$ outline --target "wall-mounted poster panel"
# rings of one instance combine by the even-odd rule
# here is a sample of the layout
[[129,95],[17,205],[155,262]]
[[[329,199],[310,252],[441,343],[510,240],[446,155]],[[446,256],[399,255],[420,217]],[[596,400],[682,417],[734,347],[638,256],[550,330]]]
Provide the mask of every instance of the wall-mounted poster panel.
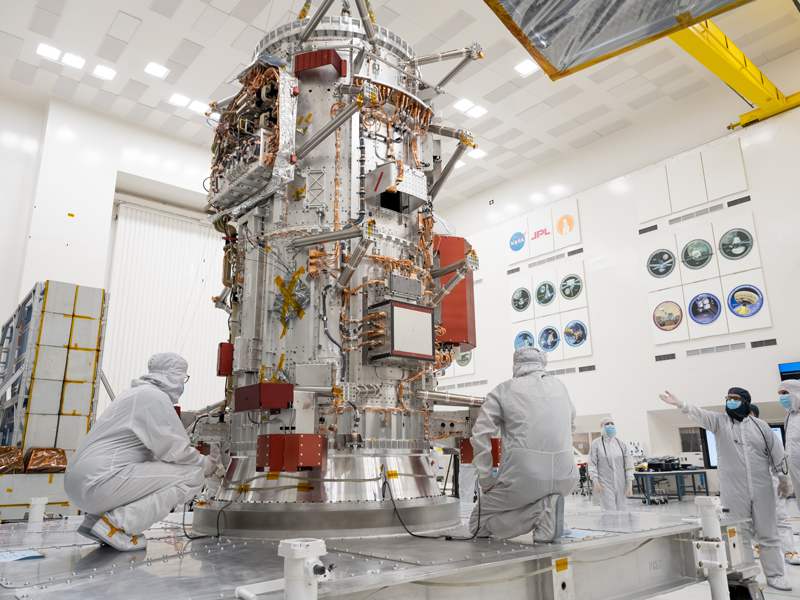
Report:
[[755,269],[761,267],[760,257],[752,212],[747,212],[713,224],[716,251],[718,255],[719,270],[721,275],[725,275]]
[[721,278],[723,299],[730,333],[734,333],[772,326],[762,269],[755,269],[750,271],[728,275]]
[[503,229],[504,232],[502,238],[498,242],[504,245],[509,264],[513,264],[525,260],[529,258],[528,227],[528,220],[524,217],[519,217],[508,222]]
[[561,201],[553,205],[551,211],[553,224],[554,246],[555,250],[557,250],[581,243],[581,235],[578,202],[578,198],[574,198]]
[[513,324],[511,328],[511,343],[513,350],[525,347],[538,347],[536,340],[538,331],[536,327],[536,323],[534,319],[529,320]]
[[677,247],[674,234],[662,238],[651,240],[642,246],[640,262],[643,275],[646,279],[648,290],[653,291],[675,287],[681,284],[681,280]]
[[534,317],[534,303],[533,294],[530,276],[518,276],[512,278],[509,282],[508,300],[507,304],[511,317],[511,322],[523,321]]
[[684,285],[717,277],[719,276],[719,270],[717,262],[717,253],[712,225],[708,224],[704,226],[695,228],[676,234],[677,249],[682,281]]
[[580,309],[564,312],[560,314],[563,346],[563,355],[564,359],[568,359],[588,356],[592,355],[591,335],[587,308],[580,308]]
[[475,350],[473,349],[456,356],[453,362],[454,372],[454,376],[457,377],[465,375],[473,375],[475,372]]
[[556,270],[558,291],[561,312],[586,307],[588,303],[588,293],[586,288],[586,284],[583,261],[575,261],[574,263],[565,265],[559,265]]
[[735,137],[705,148],[701,151],[703,167],[708,198],[711,201],[743,191],[747,189],[747,180],[744,167],[739,138]]
[[538,327],[537,340],[537,347],[548,355],[548,362],[558,361],[564,359],[564,346],[563,333],[560,315],[555,314],[536,319],[536,323]]
[[683,286],[684,305],[686,306],[686,316],[690,339],[698,339],[718,335],[728,334],[728,320],[720,278],[715,278],[690,284]]
[[682,288],[680,286],[668,289],[649,293],[648,299],[649,311],[651,315],[651,329],[653,333],[654,343],[657,345],[680,341],[689,339],[688,327]]
[[659,165],[653,169],[636,175],[631,181],[632,191],[636,200],[639,222],[644,223],[651,220],[668,215],[672,212],[669,190],[666,174],[666,169],[664,165]]
[[672,210],[676,212],[702,204],[707,201],[707,196],[701,155],[698,151],[682,157],[666,165]]
[[549,206],[544,208],[536,210],[528,216],[528,242],[530,249],[530,257],[534,257],[554,251],[555,245],[551,209]]
[[556,269],[550,269],[548,270],[535,270],[532,275],[531,280],[533,284],[533,289],[534,317],[538,318],[560,313],[560,282],[558,279],[558,273]]

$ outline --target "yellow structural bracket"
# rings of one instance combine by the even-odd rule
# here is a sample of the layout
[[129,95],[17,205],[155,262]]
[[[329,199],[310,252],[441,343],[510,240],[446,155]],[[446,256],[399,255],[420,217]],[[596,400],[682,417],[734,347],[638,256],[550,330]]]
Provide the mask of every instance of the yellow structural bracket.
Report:
[[699,62],[733,89],[759,108],[740,116],[739,122],[730,125],[729,129],[739,126],[745,126],[765,119],[800,105],[800,93],[786,97],[730,39],[709,19],[671,34],[670,38]]

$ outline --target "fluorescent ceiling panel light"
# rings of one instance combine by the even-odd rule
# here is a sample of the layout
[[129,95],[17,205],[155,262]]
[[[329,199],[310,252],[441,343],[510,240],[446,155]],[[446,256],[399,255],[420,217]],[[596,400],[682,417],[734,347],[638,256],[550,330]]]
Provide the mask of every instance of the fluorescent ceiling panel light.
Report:
[[461,99],[453,105],[455,109],[459,111],[464,112],[476,105],[470,101],[466,99]]
[[92,73],[96,76],[106,80],[113,80],[116,75],[116,71],[110,68],[101,65],[97,65]]
[[189,98],[182,95],[176,93],[172,95],[172,96],[168,102],[171,104],[181,107],[185,107],[190,102]]
[[468,152],[468,156],[472,158],[479,159],[484,157],[488,154],[484,151],[479,149],[476,149],[469,153]]
[[473,118],[478,118],[486,114],[488,111],[482,107],[477,105],[472,108],[466,111],[467,115]]
[[61,51],[51,46],[41,43],[37,47],[36,53],[46,58],[53,60],[58,60],[61,54]]
[[196,101],[192,101],[189,105],[189,109],[199,114],[204,114],[208,111],[210,107],[207,103]]
[[68,53],[65,53],[62,59],[62,61],[65,65],[73,67],[78,69],[82,69],[86,61],[82,58],[76,55]]
[[455,165],[454,169],[458,169],[462,167],[466,164],[464,161],[459,160]]
[[147,64],[144,70],[147,73],[155,76],[159,78],[163,78],[169,73],[169,69],[161,65],[151,62]]
[[219,122],[219,120],[221,117],[220,113],[218,113],[214,112],[216,113],[211,113],[210,118],[215,121]]
[[517,65],[513,68],[523,77],[526,77],[540,69],[537,63],[533,61],[528,59]]

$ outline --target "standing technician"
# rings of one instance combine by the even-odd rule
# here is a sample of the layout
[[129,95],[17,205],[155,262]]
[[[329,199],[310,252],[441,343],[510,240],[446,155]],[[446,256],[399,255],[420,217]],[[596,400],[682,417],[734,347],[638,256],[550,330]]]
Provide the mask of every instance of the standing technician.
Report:
[[590,448],[588,466],[589,475],[594,485],[594,492],[599,494],[601,509],[611,511],[627,511],[626,499],[632,495],[632,485],[634,477],[634,468],[633,459],[628,445],[617,438],[614,420],[608,417],[601,420],[601,436],[593,441]]
[[[718,459],[718,472],[721,502],[734,518],[749,519],[740,525],[744,549],[750,549],[755,530],[758,538],[761,564],[769,586],[784,591],[792,589],[784,577],[785,570],[781,552],[777,526],[776,495],[772,483],[771,471],[779,477],[778,497],[786,499],[791,490],[786,473],[783,448],[767,424],[750,416],[750,393],[742,388],[730,388],[726,397],[725,413],[712,412],[689,405],[667,392],[659,397],[666,403],[677,407],[695,423],[714,434]],[[753,563],[752,552],[745,551],[745,562]]]

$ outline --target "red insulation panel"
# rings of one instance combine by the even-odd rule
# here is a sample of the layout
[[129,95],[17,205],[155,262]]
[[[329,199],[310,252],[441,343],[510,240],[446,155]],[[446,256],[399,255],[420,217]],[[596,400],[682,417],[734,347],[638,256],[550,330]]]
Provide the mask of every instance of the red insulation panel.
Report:
[[340,77],[347,77],[347,61],[341,58],[336,50],[328,49],[305,53],[295,56],[295,75],[303,71],[328,65],[332,65],[336,70]]
[[[437,342],[451,343],[460,346],[461,353],[475,348],[477,343],[476,336],[474,292],[473,283],[473,272],[469,271],[465,279],[456,286],[444,299],[441,304],[442,326],[446,331],[445,335],[435,337]],[[452,236],[436,236],[433,246],[439,249],[440,266],[445,266],[461,260],[472,247],[464,238]],[[455,274],[450,274],[441,278],[441,283],[445,284]]]

